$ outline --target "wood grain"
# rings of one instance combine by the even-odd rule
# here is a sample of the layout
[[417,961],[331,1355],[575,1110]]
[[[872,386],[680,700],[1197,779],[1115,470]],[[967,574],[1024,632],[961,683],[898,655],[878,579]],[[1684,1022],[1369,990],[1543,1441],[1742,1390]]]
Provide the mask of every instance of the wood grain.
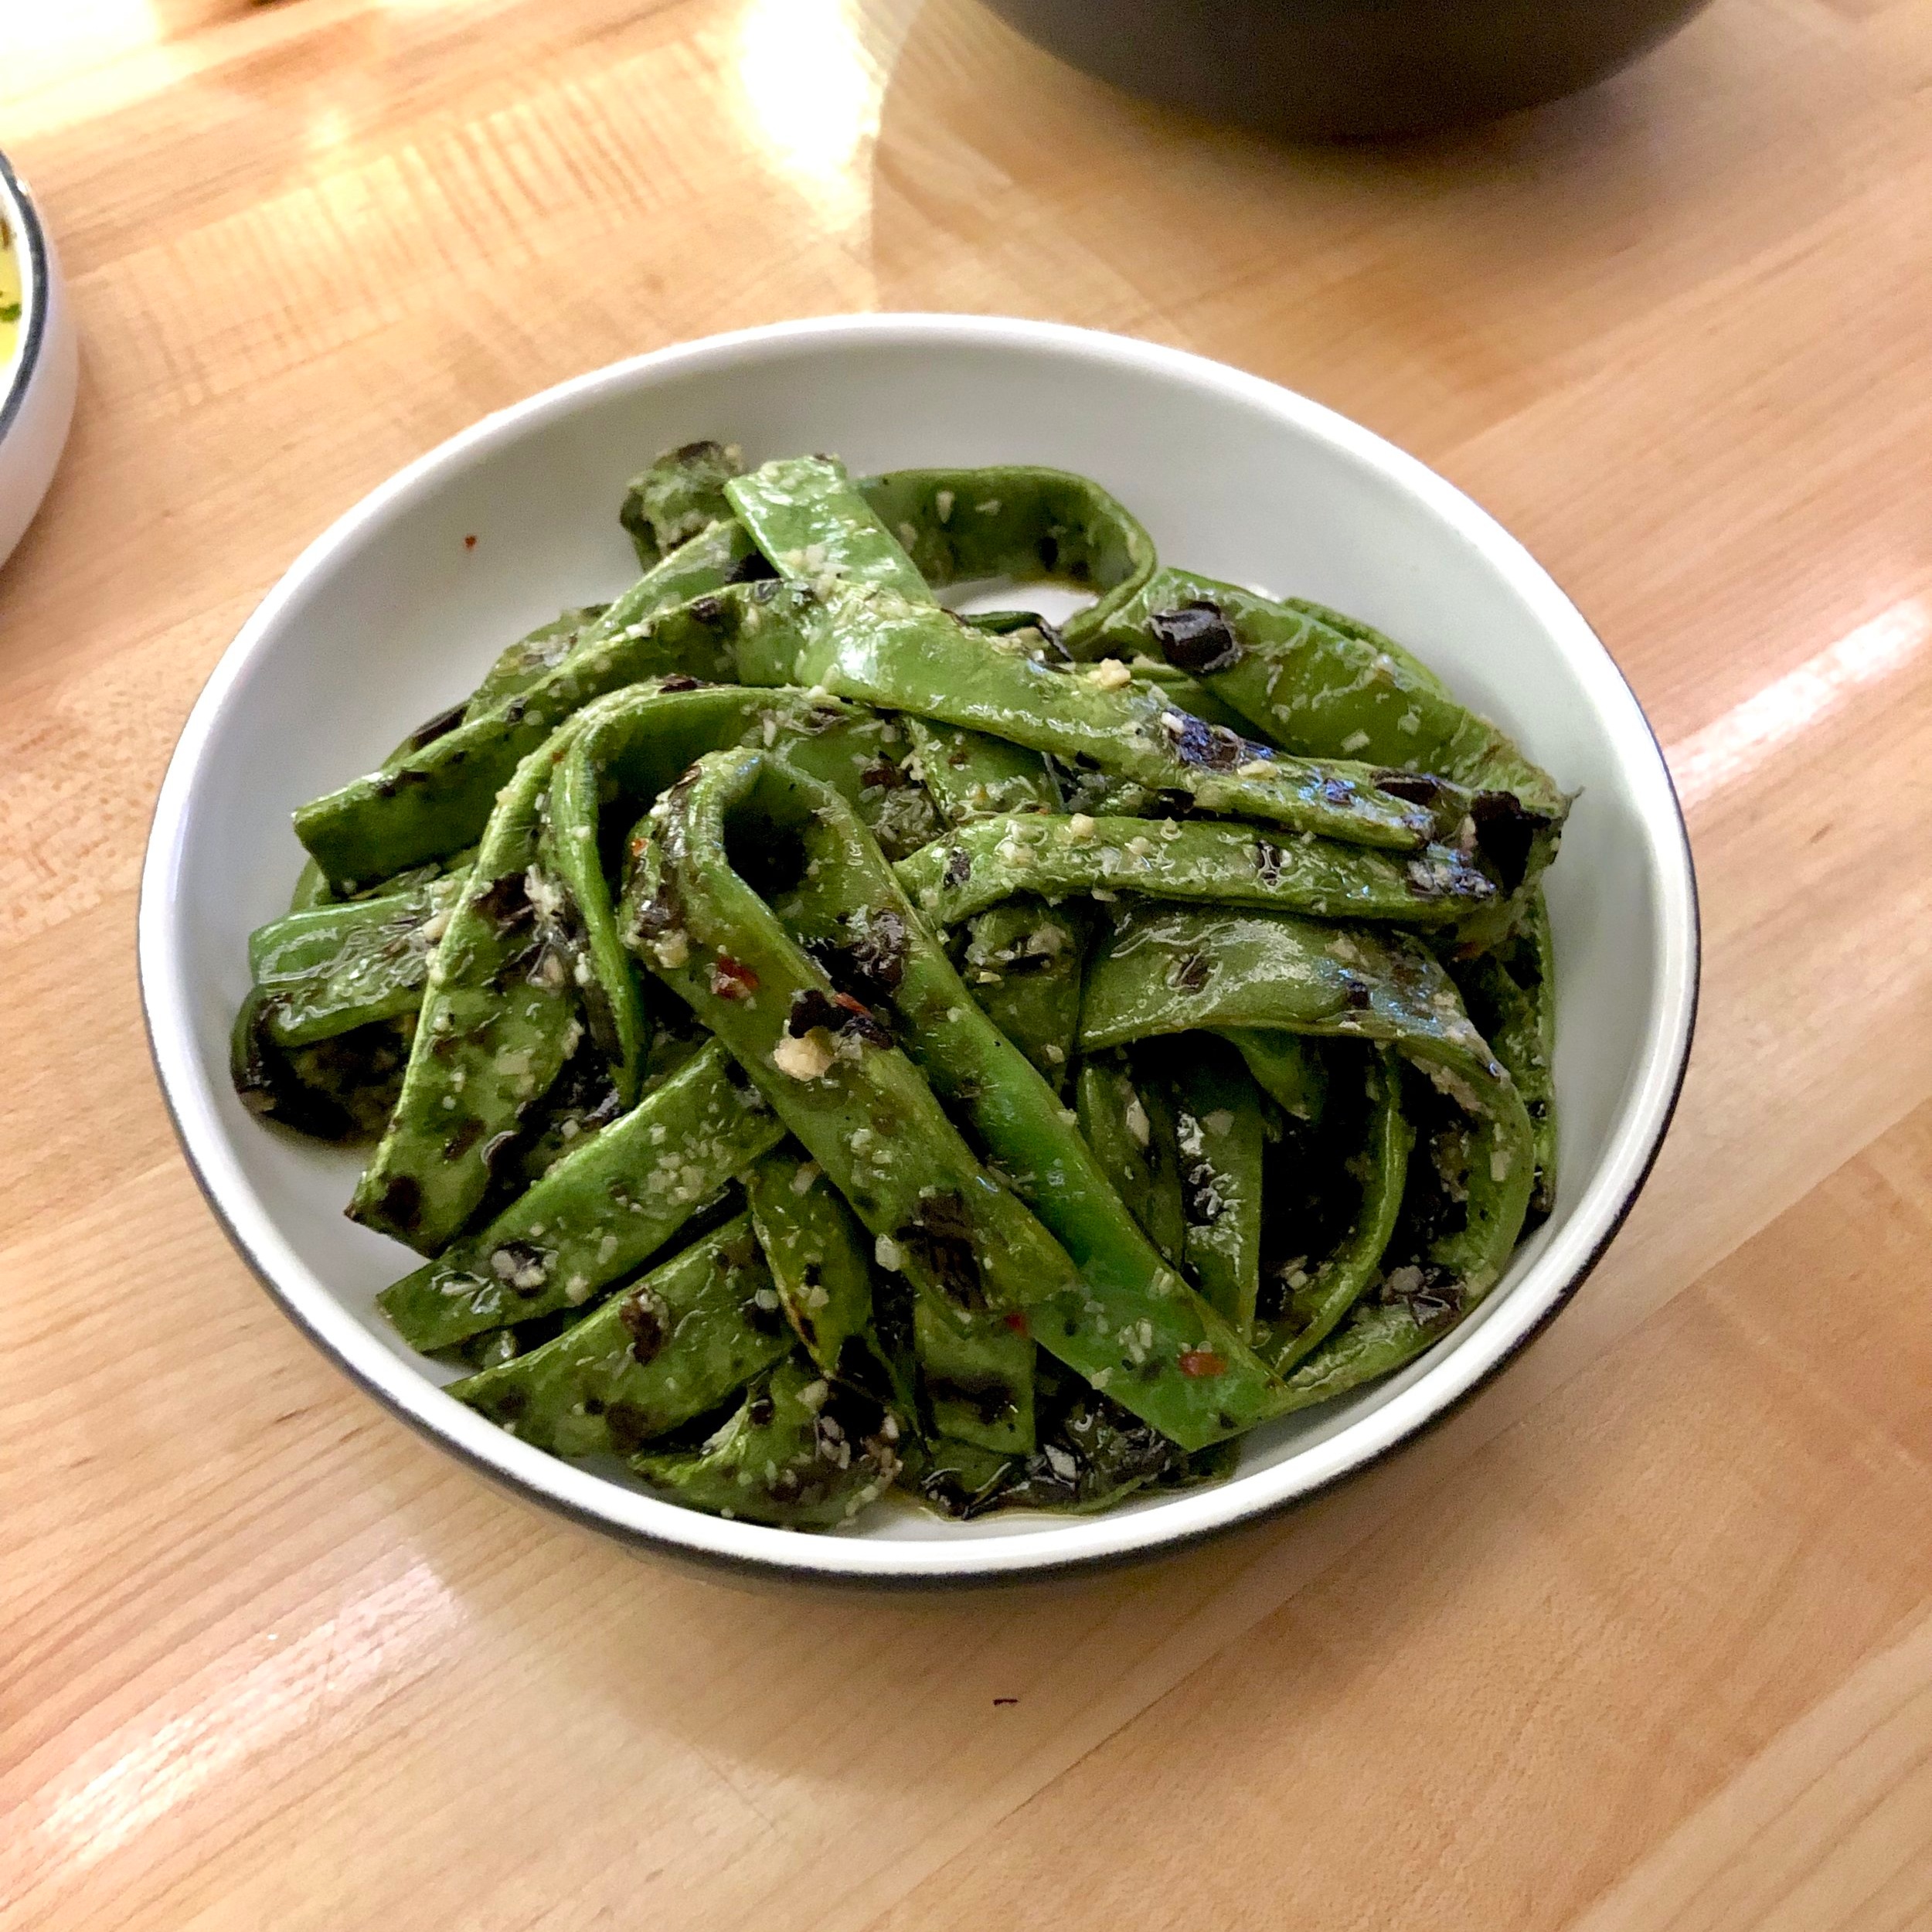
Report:
[[[1046,60],[964,0],[83,0],[0,19],[0,123],[62,246],[84,335],[80,414],[54,492],[0,583],[0,1135],[11,1209],[0,1239],[0,1927],[1472,1927],[1485,1932],[1876,1932],[1932,1920],[1932,879],[1919,853],[1932,801],[1932,15],[1914,0],[1723,0],[1652,60],[1594,94],[1490,131],[1389,152],[1294,153],[1127,100]],[[1511,1373],[1415,1451],[1295,1518],[1150,1570],[1051,1591],[937,1603],[739,1594],[636,1563],[496,1497],[355,1396],[274,1311],[225,1245],[181,1165],[146,1067],[132,973],[133,892],[154,787],[195,692],[245,614],[307,539],[396,465],[490,408],[611,358],[724,326],[871,306],[1044,315],[1196,346],[1304,389],[1415,449],[1521,533],[1595,620],[1649,709],[1689,797],[1706,923],[1705,1017],[1679,1121],[1638,1214],[1576,1304]]]

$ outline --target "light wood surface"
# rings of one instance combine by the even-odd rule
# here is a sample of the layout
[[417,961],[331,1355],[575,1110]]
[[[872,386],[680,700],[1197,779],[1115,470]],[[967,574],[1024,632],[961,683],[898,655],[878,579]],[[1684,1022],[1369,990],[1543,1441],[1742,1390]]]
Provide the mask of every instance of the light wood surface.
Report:
[[[0,136],[36,187],[66,257],[84,338],[80,417],[46,510],[0,579],[0,1927],[27,1928],[1577,1928],[1578,1932],[1876,1932],[1932,1921],[1932,12],[1920,0],[1724,0],[1640,70],[1540,117],[1400,153],[1293,154],[1129,103],[1039,56],[962,0],[69,0],[0,7]],[[1686,787],[1706,913],[1705,1015],[1679,1120],[1638,1213],[1577,1303],[1510,1373],[1417,1450],[1300,1515],[1161,1566],[1044,1594],[932,1602],[740,1594],[631,1560],[499,1498],[359,1396],[277,1315],[225,1244],[184,1170],[148,1070],[132,970],[133,893],[151,801],[180,722],[238,623],[305,540],[393,468],[481,413],[573,372],[685,336],[787,315],[876,306],[1043,315],[1184,343],[1300,387],[1414,449],[1501,515],[1582,604],[1634,682]]]

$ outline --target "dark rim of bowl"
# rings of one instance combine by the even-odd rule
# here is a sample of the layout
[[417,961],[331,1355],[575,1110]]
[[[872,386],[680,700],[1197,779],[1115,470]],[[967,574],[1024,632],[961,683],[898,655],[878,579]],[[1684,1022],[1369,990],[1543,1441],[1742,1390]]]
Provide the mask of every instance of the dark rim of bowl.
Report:
[[22,407],[39,355],[45,334],[51,291],[45,233],[32,199],[3,153],[0,153],[0,180],[4,180],[15,213],[14,246],[17,250],[25,244],[26,262],[32,271],[26,281],[32,294],[32,304],[12,381],[4,398],[0,398],[0,438],[3,438]]
[[[1688,1070],[1701,1001],[1702,953],[1701,906],[1692,847],[1682,803],[1655,728],[1620,668],[1611,665],[1631,698],[1655,750],[1669,794],[1689,895],[1690,975],[1689,1005],[1672,1087],[1638,1174],[1627,1189],[1597,1242],[1524,1333],[1466,1388],[1386,1444],[1305,1490],[1262,1505],[1227,1522],[1176,1534],[1152,1546],[957,1573],[876,1575],[795,1567],[775,1558],[705,1549],[614,1522],[507,1471],[453,1440],[334,1349],[287,1296],[217,1198],[196,1155],[161,1065],[143,949],[137,942],[137,968],[145,1037],[164,1103],[192,1175],[218,1224],[284,1315],[336,1369],[417,1434],[503,1492],[638,1553],[664,1558],[685,1567],[809,1589],[889,1594],[1020,1588],[1158,1561],[1287,1515],[1406,1451],[1462,1410],[1545,1332],[1591,1275],[1628,1219],[1652,1172],[1674,1119]],[[137,903],[136,934],[145,930],[148,879],[145,865]],[[159,798],[147,842],[151,849]]]

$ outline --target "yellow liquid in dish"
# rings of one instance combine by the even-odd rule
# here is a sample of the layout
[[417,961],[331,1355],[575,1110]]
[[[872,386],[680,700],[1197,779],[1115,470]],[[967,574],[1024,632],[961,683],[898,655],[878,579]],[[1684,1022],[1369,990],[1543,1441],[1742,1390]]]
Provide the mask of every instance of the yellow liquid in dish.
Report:
[[0,369],[4,369],[11,361],[16,351],[22,307],[22,281],[10,226],[0,217]]

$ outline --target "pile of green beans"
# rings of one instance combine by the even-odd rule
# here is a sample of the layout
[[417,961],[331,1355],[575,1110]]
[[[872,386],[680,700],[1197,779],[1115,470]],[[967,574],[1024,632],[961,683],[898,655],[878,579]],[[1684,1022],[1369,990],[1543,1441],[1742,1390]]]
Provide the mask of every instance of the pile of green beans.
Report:
[[[409,736],[383,766],[295,813],[309,859],[289,913],[254,934],[233,1072],[249,1107],[303,1134],[375,1143],[348,1212],[422,1257],[379,1301],[405,1340],[464,1372],[449,1392],[522,1439],[562,1456],[607,1460],[688,1507],[797,1529],[838,1527],[893,1490],[955,1517],[1017,1505],[1086,1512],[1226,1475],[1244,1432],[1400,1369],[1450,1332],[1492,1288],[1556,1189],[1553,961],[1542,887],[1570,803],[1556,783],[1393,641],[1341,614],[1163,567],[1135,519],[1086,478],[1022,466],[852,477],[822,456],[743,466],[736,451],[706,442],[670,452],[633,481],[621,510],[642,573],[613,604],[573,609],[505,648],[472,696]],[[937,594],[983,581],[1073,587],[1093,600],[1059,627],[1030,610],[955,615]]]

